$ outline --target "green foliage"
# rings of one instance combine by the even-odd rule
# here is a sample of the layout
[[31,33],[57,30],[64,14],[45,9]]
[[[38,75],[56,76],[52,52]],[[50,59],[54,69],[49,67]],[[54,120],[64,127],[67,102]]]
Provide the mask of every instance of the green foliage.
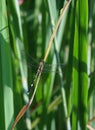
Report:
[[13,86],[12,69],[11,52],[10,44],[9,43],[9,39],[8,24],[7,13],[5,0],[4,0],[0,2],[0,20],[1,18],[0,25],[0,113],[1,121],[0,130],[2,129],[6,130],[10,130],[11,128],[11,127],[13,120],[14,107],[13,106]]
[[[63,18],[59,27],[49,54],[48,58],[46,62],[52,65],[53,72],[42,74],[35,97],[31,106],[26,113],[21,119],[17,125],[15,129],[18,130],[27,130],[31,129],[44,130],[72,130],[87,130],[86,126],[88,119],[93,117],[94,113],[95,101],[94,94],[95,82],[94,78],[95,78],[95,1],[79,0],[72,0],[70,5]],[[28,96],[27,92],[33,78],[36,73],[37,69],[35,63],[39,63],[39,60],[43,59],[47,49],[49,40],[52,33],[56,25],[58,19],[60,15],[62,7],[66,4],[66,1],[46,0],[48,1],[36,0],[35,1],[29,0],[22,0],[22,4],[19,0],[1,0],[0,3],[0,115],[1,119],[0,126],[0,130],[10,130],[13,122],[19,112],[24,105],[28,103],[33,93],[34,87]],[[35,68],[30,67],[31,63],[33,63]],[[62,68],[60,65],[62,62],[64,65]],[[61,73],[56,73],[56,69]],[[94,122],[92,125],[95,127]],[[57,69],[57,64],[59,65]]]

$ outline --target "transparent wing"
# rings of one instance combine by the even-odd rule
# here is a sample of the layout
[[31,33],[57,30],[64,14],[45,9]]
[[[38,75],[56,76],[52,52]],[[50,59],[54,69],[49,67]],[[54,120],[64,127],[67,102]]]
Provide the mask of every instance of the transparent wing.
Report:
[[[23,58],[27,59],[27,64],[29,68],[35,72],[35,70],[36,72],[39,66],[40,61],[36,62],[38,61],[29,54],[30,53],[24,52],[22,52],[22,59]],[[45,63],[43,71],[43,73],[52,72],[56,72],[57,74],[58,70],[58,67],[64,68],[64,63],[58,64],[49,64]],[[23,53],[25,53],[25,55],[23,55]]]

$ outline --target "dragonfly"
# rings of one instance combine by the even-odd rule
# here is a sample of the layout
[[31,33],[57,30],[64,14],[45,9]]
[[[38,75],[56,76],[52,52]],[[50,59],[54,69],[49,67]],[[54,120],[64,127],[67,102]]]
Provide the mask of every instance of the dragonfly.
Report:
[[36,61],[35,58],[31,57],[30,54],[29,55],[26,51],[25,53],[25,57],[27,61],[27,64],[30,69],[34,70],[34,73],[36,68],[36,74],[34,74],[33,78],[30,85],[28,90],[27,93],[28,94],[30,94],[31,91],[33,86],[34,86],[34,84],[36,80],[39,76],[42,72],[43,73],[54,72],[59,74],[59,70],[58,69],[59,67],[63,68],[64,66],[64,64],[63,63],[59,64],[48,64],[43,61],[45,60],[42,60],[39,62]]
[[[52,70],[51,69],[53,66],[55,68],[56,65],[58,70],[58,67],[60,65],[57,64],[53,64],[55,65],[49,64],[44,64],[46,63],[42,60],[39,64],[36,74],[34,76],[29,88],[27,93],[29,94],[30,93],[32,88],[34,85],[35,80],[38,78],[41,73],[46,72],[44,73],[51,72],[59,73],[59,71],[57,70]],[[61,64],[60,66],[63,67],[64,65],[65,64]]]
[[44,61],[42,60],[39,65],[39,66],[37,70],[37,72],[32,81],[28,91],[27,93],[29,94],[31,90],[34,85],[35,80],[37,79],[42,72],[44,65]]

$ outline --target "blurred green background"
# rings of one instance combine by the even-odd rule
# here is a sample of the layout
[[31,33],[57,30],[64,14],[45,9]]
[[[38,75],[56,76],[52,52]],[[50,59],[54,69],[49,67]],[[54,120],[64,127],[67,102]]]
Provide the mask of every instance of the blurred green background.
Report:
[[[48,72],[43,73],[36,93],[35,97],[31,106],[24,115],[16,126],[15,130],[76,130],[87,130],[86,125],[89,119],[94,116],[95,106],[95,41],[95,0],[72,0],[70,5],[63,18],[55,38],[48,57],[46,63],[52,65],[52,68],[47,68]],[[48,45],[49,40],[55,26],[60,15],[62,7],[66,4],[66,0],[59,0],[61,1],[53,0],[1,0],[0,3],[0,130],[10,130],[15,119],[17,115],[23,106],[28,103],[32,95],[33,91],[28,95],[27,92],[33,78],[36,73],[39,62],[44,58]],[[95,128],[94,120],[91,125]],[[57,66],[57,64],[61,64],[64,66]]]

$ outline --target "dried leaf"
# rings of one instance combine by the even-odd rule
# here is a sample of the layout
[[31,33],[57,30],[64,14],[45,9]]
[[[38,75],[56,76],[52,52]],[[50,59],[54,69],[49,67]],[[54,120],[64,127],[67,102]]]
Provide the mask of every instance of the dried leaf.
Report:
[[17,123],[21,118],[24,114],[28,108],[29,106],[29,102],[28,104],[23,106],[23,107],[20,111],[15,120],[12,126],[12,129],[10,130],[13,130]]

